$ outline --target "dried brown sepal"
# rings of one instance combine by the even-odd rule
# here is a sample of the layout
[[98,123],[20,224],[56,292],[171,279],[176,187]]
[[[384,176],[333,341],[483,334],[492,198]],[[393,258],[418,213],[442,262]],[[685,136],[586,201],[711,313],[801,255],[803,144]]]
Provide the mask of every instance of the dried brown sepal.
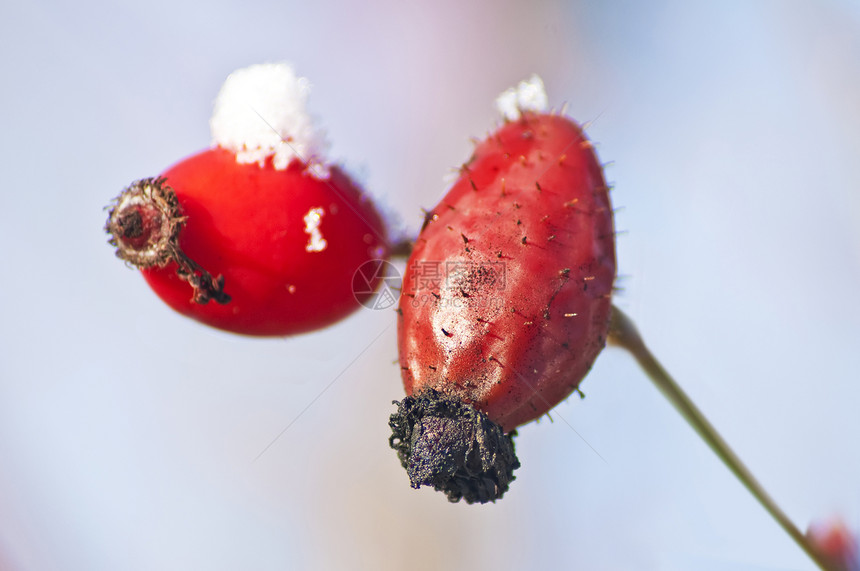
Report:
[[230,301],[230,296],[224,292],[224,276],[214,277],[186,255],[179,246],[179,236],[187,218],[183,215],[175,193],[162,177],[140,179],[130,185],[112,202],[104,230],[111,235],[108,243],[116,248],[116,255],[128,264],[140,269],[165,266],[172,261],[177,264],[177,274],[193,287],[192,301],[203,305],[212,300],[224,305]]

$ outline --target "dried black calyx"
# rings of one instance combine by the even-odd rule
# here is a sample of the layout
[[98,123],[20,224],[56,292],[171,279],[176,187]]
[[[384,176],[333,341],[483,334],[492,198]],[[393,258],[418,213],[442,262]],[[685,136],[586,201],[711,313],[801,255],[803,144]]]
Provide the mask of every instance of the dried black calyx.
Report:
[[514,450],[513,433],[506,435],[501,428],[483,413],[454,397],[448,396],[431,389],[399,402],[395,401],[397,412],[391,415],[389,422],[392,432],[389,442],[406,470],[413,489],[425,485],[445,493],[451,503],[463,499],[468,503],[486,503],[501,498],[514,478],[513,471],[520,466]]
[[136,180],[118,196],[110,207],[105,230],[111,237],[108,242],[116,248],[116,255],[129,264],[141,269],[166,266],[171,261],[176,262],[178,275],[193,287],[192,301],[203,305],[212,300],[224,305],[230,301],[230,296],[224,292],[224,276],[213,278],[211,274],[187,256],[179,246],[179,236],[186,219],[183,215],[176,194],[163,177]]

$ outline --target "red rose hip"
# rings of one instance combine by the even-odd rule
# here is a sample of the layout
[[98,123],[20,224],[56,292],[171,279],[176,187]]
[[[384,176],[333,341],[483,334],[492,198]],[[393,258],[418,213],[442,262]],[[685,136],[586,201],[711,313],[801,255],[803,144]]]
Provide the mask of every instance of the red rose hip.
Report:
[[[509,120],[477,146],[471,159],[461,169],[461,176],[428,217],[407,265],[400,304],[398,338],[403,383],[409,397],[392,418],[393,441],[415,487],[426,483],[447,492],[451,500],[490,501],[503,494],[512,475],[499,469],[499,457],[510,457],[514,468],[517,464],[509,434],[520,425],[540,417],[575,390],[604,346],[608,331],[615,266],[613,217],[607,188],[598,159],[580,127],[564,116],[543,112],[541,80],[535,78],[499,99]],[[439,400],[474,409],[483,419],[478,422],[456,420],[446,412],[456,405],[437,405]],[[458,453],[465,463],[452,470],[457,454],[447,430],[453,426],[459,435],[474,436]],[[496,426],[488,440],[481,427],[488,421]],[[444,450],[448,457],[442,462],[429,451]],[[498,443],[495,449],[482,448],[487,441]],[[440,464],[442,475],[426,468]],[[505,104],[508,97],[520,98],[513,105]]]
[[320,328],[339,320],[360,307],[361,297],[353,295],[352,282],[355,271],[367,261],[387,258],[389,253],[384,222],[371,202],[340,168],[320,162],[321,144],[304,109],[308,81],[296,77],[285,64],[267,64],[244,69],[231,75],[218,97],[211,122],[214,147],[175,164],[157,178],[137,181],[119,197],[106,225],[120,257],[141,268],[148,284],[171,308],[202,323],[228,331],[251,335],[289,335]]

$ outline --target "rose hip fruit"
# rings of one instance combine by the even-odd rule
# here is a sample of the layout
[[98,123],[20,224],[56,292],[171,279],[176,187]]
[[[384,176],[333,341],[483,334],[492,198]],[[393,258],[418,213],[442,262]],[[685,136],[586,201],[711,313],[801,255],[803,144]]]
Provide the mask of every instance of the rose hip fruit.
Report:
[[371,292],[354,295],[351,282],[356,271],[364,262],[387,259],[389,252],[385,224],[370,200],[341,168],[321,161],[321,143],[304,108],[308,88],[307,79],[297,78],[286,64],[266,64],[239,70],[230,76],[219,94],[211,122],[214,146],[174,165],[158,177],[135,182],[115,201],[107,225],[119,257],[140,268],[149,286],[174,310],[208,325],[240,334],[272,336],[295,334],[325,327],[352,313]]
[[[512,430],[547,413],[576,389],[605,344],[609,324],[615,265],[613,214],[601,165],[580,127],[565,116],[544,112],[546,98],[537,76],[498,99],[507,122],[478,144],[471,159],[461,167],[460,178],[428,216],[407,264],[399,308],[398,337],[402,377],[408,398],[398,405],[398,413],[391,417],[392,442],[414,486],[429,485],[446,492],[452,501],[483,502],[502,497],[518,463],[513,452]],[[465,417],[460,407],[472,409]]]

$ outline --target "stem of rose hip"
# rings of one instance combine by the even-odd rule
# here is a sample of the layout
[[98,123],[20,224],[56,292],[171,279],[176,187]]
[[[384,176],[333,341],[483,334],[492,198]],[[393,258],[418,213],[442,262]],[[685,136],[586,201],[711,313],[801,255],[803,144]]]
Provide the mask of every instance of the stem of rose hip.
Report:
[[704,415],[658,361],[646,346],[632,320],[614,305],[608,342],[621,347],[630,352],[655,385],[726,466],[795,542],[824,571],[837,571],[827,563],[765,490]]

